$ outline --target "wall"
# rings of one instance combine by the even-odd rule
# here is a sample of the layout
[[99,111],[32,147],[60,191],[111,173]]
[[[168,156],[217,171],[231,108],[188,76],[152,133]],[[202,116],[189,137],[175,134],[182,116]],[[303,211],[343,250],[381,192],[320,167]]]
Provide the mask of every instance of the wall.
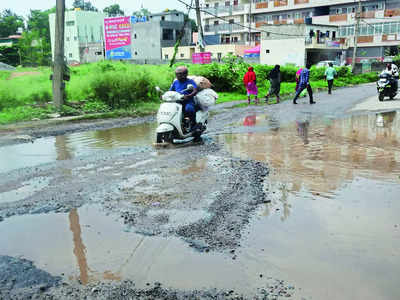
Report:
[[[306,52],[303,38],[295,38],[297,39],[274,40],[261,40],[260,63],[263,64],[273,65],[277,64],[284,65],[289,63],[294,64],[300,66],[304,65]],[[266,53],[267,50],[270,53]]]
[[131,43],[132,59],[136,60],[147,59],[161,59],[161,42],[160,44],[162,34],[159,22],[145,22],[143,23],[137,23],[132,25],[131,33],[132,33]]

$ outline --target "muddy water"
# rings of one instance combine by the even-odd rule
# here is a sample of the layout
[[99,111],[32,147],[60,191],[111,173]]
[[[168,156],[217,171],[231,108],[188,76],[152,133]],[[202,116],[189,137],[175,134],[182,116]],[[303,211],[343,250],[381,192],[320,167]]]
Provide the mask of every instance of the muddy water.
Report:
[[33,143],[29,143],[0,147],[0,172],[5,172],[19,168],[36,166],[41,164],[53,162],[57,160],[66,160],[81,155],[88,155],[96,151],[133,146],[149,146],[154,140],[154,132],[156,127],[156,123],[145,123],[143,124],[121,128],[115,128],[107,130],[94,131],[37,139]]
[[[400,220],[398,214],[400,207],[400,116],[395,112],[381,114],[351,117],[338,120],[313,120],[308,116],[301,118],[295,123],[263,133],[258,132],[220,136],[219,141],[235,156],[263,161],[272,167],[270,182],[264,186],[270,194],[271,203],[266,205],[259,213],[259,218],[252,223],[243,251],[246,260],[255,260],[262,266],[275,266],[287,274],[307,294],[319,299],[400,299],[398,280],[400,273]],[[268,116],[250,116],[243,120],[244,126],[262,126],[268,122]]]

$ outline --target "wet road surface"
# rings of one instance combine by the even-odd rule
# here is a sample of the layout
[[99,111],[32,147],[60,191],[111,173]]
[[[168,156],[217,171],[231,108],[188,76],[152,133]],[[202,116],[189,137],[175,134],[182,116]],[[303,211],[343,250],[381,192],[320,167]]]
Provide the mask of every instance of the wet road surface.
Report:
[[[285,299],[396,299],[400,297],[397,278],[400,274],[400,220],[397,213],[400,207],[400,112],[393,111],[348,113],[374,94],[374,86],[362,88],[336,90],[336,96],[319,95],[317,105],[309,106],[304,98],[296,108],[287,102],[280,105],[239,108],[220,108],[213,117],[210,129],[202,145],[158,150],[151,147],[154,136],[155,123],[145,123],[127,127],[41,138],[29,143],[0,147],[0,221],[0,269],[4,275],[0,279],[0,295],[21,298],[31,295],[73,299],[83,295],[106,299],[119,298],[110,291],[131,292],[139,298],[142,290],[154,296],[161,291],[148,290],[157,282],[166,288],[164,297],[175,295],[185,298],[216,296],[231,298],[238,294],[246,298]],[[30,282],[22,275],[27,270],[37,275],[37,282]],[[203,294],[187,294],[183,291],[202,291]]]

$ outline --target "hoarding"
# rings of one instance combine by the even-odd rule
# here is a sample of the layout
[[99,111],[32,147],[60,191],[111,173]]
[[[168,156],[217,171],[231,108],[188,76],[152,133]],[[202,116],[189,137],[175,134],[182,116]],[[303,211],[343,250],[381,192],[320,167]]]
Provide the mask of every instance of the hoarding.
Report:
[[192,63],[195,64],[207,64],[211,63],[211,52],[202,52],[198,53],[193,53],[192,56]]
[[129,59],[132,57],[131,52],[131,17],[116,17],[112,18],[104,18],[104,31],[105,41],[106,59]]

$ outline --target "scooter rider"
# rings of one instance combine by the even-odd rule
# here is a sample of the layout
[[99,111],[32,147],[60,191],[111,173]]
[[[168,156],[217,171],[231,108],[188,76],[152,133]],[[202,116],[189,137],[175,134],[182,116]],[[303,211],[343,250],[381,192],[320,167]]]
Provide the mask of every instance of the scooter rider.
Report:
[[395,64],[389,63],[388,63],[385,70],[383,72],[387,74],[391,75],[391,80],[394,91],[396,91],[397,93],[398,87],[399,71],[397,66]]
[[[197,86],[193,79],[187,79],[188,73],[188,69],[184,66],[180,66],[175,69],[176,79],[172,84],[169,90],[178,92],[184,94],[184,100],[182,104],[184,108],[184,116],[189,118],[193,129],[196,124],[196,111],[194,99],[193,97],[197,94]],[[191,91],[185,91],[189,85],[193,85],[194,89]]]

